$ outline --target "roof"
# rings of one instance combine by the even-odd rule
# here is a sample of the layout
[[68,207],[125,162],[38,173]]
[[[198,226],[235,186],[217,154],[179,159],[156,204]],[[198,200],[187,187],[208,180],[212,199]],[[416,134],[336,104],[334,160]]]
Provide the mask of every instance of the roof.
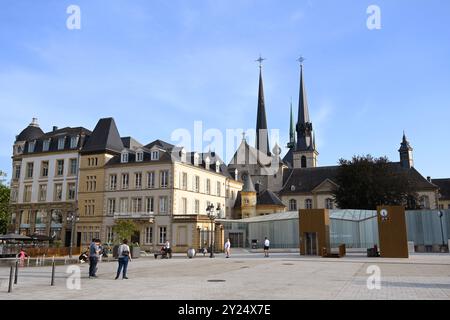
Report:
[[91,135],[82,150],[82,153],[106,152],[110,152],[119,153],[124,149],[124,146],[119,133],[117,127],[113,118],[104,118],[99,120]]
[[242,191],[245,192],[256,192],[256,190],[250,175],[249,174],[245,174],[243,177],[244,183]]
[[126,148],[135,150],[143,147],[143,145],[133,138],[131,137],[122,137],[121,139],[124,146]]
[[[64,127],[66,128],[59,129],[42,134],[38,139],[31,140],[27,141],[25,145],[24,154],[33,154],[43,152],[51,152],[75,150],[81,149],[85,142],[87,137],[91,134],[91,131],[83,127]],[[71,149],[71,137],[79,137],[78,144]],[[28,152],[28,146],[31,142],[35,142],[34,152]],[[64,146],[61,150],[59,147],[59,138],[65,138]],[[49,141],[48,150],[44,150],[44,141]]]
[[440,200],[450,200],[450,178],[446,178],[448,179],[432,179],[432,183],[438,187],[439,188]]
[[[257,194],[257,206],[259,205],[272,206],[281,206],[285,207],[285,206],[280,199],[276,194],[269,190],[265,190]],[[234,208],[240,208],[242,204],[242,195],[240,190],[237,194],[236,200],[235,201]]]
[[174,148],[174,145],[173,145],[162,140],[157,139],[150,143],[144,146],[148,149],[150,149],[156,146],[162,149],[166,150],[170,150]]
[[[283,179],[284,185],[279,194],[287,194],[310,193],[323,182],[328,179],[335,183],[336,183],[336,179],[340,166],[327,166],[325,167],[305,168],[301,168],[286,170]],[[406,172],[407,175],[416,190],[436,190],[437,186],[430,182],[425,178],[414,168],[405,168],[401,166],[400,162],[389,162],[395,172]]]
[[262,74],[262,68],[260,68],[259,80],[258,103],[257,113],[256,134],[256,149],[270,156],[270,151],[268,133],[267,119],[266,115],[264,94]]
[[37,123],[37,119],[33,117],[33,121],[24,129],[16,136],[16,141],[22,141],[33,140],[37,139],[44,134],[44,133]]

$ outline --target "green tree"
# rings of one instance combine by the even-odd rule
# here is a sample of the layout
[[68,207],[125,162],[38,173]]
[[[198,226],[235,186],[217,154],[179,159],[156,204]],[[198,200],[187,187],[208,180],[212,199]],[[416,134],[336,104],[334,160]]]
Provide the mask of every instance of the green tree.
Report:
[[340,167],[336,179],[338,186],[334,191],[334,198],[339,208],[375,210],[378,205],[403,205],[409,208],[415,208],[417,201],[417,195],[409,178],[406,170],[400,170],[385,157],[374,158],[370,155],[365,156],[355,156],[350,160],[340,159]]
[[9,203],[10,201],[10,188],[4,184],[5,179],[7,175],[4,172],[0,171],[0,234],[4,234],[7,233],[10,219],[10,215],[11,215]]
[[128,220],[118,220],[115,225],[114,224],[113,230],[116,234],[118,238],[119,239],[116,240],[121,241],[124,239],[126,239],[130,240],[131,236],[138,230],[137,226],[134,221]]

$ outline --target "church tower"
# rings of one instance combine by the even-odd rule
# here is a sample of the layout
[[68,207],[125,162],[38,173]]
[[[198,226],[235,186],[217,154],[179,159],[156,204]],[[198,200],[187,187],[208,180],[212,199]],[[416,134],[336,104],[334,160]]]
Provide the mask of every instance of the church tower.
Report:
[[295,151],[293,154],[293,168],[309,168],[317,166],[317,161],[318,153],[316,149],[312,123],[310,120],[303,74],[303,66],[304,58],[302,57],[298,60],[300,63],[300,86],[298,112],[298,121],[296,127],[297,138]]
[[264,154],[271,155],[269,145],[268,130],[266,113],[265,108],[264,90],[263,86],[262,71],[262,63],[265,59],[260,56],[258,60],[260,69],[259,78],[258,104],[257,114],[256,133],[256,149]]
[[413,154],[413,149],[410,145],[406,137],[405,132],[403,134],[403,138],[402,140],[400,149],[398,150],[400,154],[400,163],[403,168],[407,168],[409,169],[413,167],[414,167]]
[[287,145],[287,148],[295,150],[296,144],[296,136],[294,118],[292,106],[292,101],[291,99],[290,110],[290,122],[289,137],[289,141]]

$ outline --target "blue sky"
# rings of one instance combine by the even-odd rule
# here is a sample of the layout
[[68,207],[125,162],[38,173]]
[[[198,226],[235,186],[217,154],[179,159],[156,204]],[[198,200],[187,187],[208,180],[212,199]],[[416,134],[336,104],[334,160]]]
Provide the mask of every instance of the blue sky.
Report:
[[[283,146],[287,142],[290,98],[297,105],[299,80],[298,55],[306,56],[305,75],[311,117],[316,133],[320,165],[335,165],[339,158],[349,158],[355,154],[385,155],[398,162],[398,149],[404,129],[413,147],[416,167],[425,176],[450,177],[450,129],[450,2],[434,0],[369,0],[316,1],[310,0],[281,1],[269,0],[93,0],[49,1],[2,0],[0,14],[0,104],[2,120],[0,128],[0,170],[10,173],[12,145],[15,136],[36,116],[45,132],[53,126],[83,126],[92,130],[99,118],[111,116],[115,118],[122,136],[131,135],[144,144],[159,138],[170,142],[171,133],[178,128],[193,129],[194,121],[201,120],[205,129],[254,128],[256,121],[258,66],[254,61],[261,53],[266,59],[263,70],[268,124],[271,129],[279,129]],[[366,8],[373,3],[381,8],[382,30],[368,30]],[[66,9],[71,3],[81,7],[81,30],[68,30]]]

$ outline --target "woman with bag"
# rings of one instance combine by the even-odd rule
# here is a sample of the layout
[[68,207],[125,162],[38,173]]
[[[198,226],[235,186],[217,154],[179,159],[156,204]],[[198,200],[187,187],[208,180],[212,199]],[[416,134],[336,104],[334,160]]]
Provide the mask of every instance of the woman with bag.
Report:
[[127,271],[128,262],[132,260],[131,259],[130,249],[127,243],[128,243],[127,239],[124,239],[122,244],[119,246],[118,251],[118,264],[119,262],[117,273],[117,274],[115,278],[116,281],[119,277],[123,269],[122,278],[123,279],[128,279],[126,275]]

